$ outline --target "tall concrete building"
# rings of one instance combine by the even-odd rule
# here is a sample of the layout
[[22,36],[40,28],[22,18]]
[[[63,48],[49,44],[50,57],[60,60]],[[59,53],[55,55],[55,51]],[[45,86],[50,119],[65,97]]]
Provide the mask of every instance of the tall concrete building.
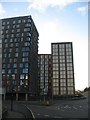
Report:
[[[2,87],[6,89],[6,94],[11,94],[12,92],[16,95],[16,99],[17,99],[21,98],[18,96],[23,95],[26,97],[26,101],[28,99],[28,95],[36,95],[38,90],[38,84],[37,86],[38,80],[38,37],[39,35],[36,27],[31,16],[24,16],[20,17],[17,17],[2,19]],[[0,45],[1,47],[1,43]],[[1,48],[0,50],[1,52]]]
[[63,96],[66,95],[64,96],[68,95],[69,96],[74,95],[75,91],[74,75],[74,69],[73,54],[73,47],[72,42],[64,42],[60,43],[53,43],[51,44],[52,60],[52,85],[53,91],[52,91],[54,96]]
[[73,47],[72,42],[63,42],[61,43],[52,43],[51,46],[51,54],[39,54],[38,57],[38,68],[39,84],[38,82],[39,87],[39,91],[40,95],[47,95],[48,97],[61,96],[73,96],[75,94],[75,90],[74,75],[74,70],[73,53]]

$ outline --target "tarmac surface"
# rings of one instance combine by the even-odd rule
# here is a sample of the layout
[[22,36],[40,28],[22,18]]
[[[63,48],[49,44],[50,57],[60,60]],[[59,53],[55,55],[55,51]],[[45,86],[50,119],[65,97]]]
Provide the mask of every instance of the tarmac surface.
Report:
[[84,119],[88,118],[88,111],[90,110],[88,97],[86,98],[88,99],[76,100],[54,100],[54,104],[50,105],[51,106],[46,106],[41,104],[42,101],[13,101],[13,110],[11,113],[11,102],[10,100],[6,101],[3,102],[3,105],[8,107],[8,114],[7,118],[19,118],[24,119],[22,118],[26,119],[25,116],[26,118],[25,114],[22,114],[26,112],[27,114],[27,111],[25,107],[22,105],[26,105],[32,112],[35,118],[71,118],[70,120],[73,118],[84,118]]
[[7,119],[8,118],[25,118],[25,117],[22,113],[14,111],[8,111]]

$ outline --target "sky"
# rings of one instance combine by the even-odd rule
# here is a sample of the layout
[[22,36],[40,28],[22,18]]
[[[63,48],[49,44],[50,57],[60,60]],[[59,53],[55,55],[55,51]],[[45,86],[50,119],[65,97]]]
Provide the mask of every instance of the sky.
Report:
[[31,15],[33,19],[39,33],[39,53],[42,54],[46,54],[51,53],[51,43],[58,42],[73,42],[74,64],[75,84],[75,89],[78,90],[82,90],[86,87],[88,87],[88,43],[88,0],[44,0],[13,0],[13,3],[12,0],[0,0],[0,19],[5,18],[13,17],[18,16]]

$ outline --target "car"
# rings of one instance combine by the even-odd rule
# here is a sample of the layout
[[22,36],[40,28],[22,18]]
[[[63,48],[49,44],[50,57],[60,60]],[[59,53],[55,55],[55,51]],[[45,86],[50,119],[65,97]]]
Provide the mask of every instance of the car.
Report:
[[76,96],[71,99],[73,100],[77,100],[86,99],[88,97],[84,96]]

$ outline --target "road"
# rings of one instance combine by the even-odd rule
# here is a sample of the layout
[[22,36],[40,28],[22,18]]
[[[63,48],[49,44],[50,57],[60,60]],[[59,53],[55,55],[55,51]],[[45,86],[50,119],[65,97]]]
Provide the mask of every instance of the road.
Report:
[[[27,105],[27,106],[33,113],[36,119],[37,118],[88,118],[88,112],[90,109],[89,105],[88,98],[87,99],[79,100],[54,100],[54,104],[49,106],[39,105],[37,105],[31,104],[35,101],[26,101],[28,102],[24,101],[19,101],[15,102],[14,100],[14,105],[17,104],[17,108],[18,108],[18,104],[22,104]],[[10,101],[7,101],[3,104],[7,103],[5,104],[9,106],[7,107],[10,107]],[[37,102],[36,100],[35,102]],[[24,112],[24,109],[23,110]]]
[[51,106],[44,106],[32,105],[28,105],[29,108],[33,111],[35,118],[88,118],[88,99],[83,99],[85,100],[72,100],[74,101],[68,100],[70,101],[64,100],[59,100],[55,101],[55,104]]

